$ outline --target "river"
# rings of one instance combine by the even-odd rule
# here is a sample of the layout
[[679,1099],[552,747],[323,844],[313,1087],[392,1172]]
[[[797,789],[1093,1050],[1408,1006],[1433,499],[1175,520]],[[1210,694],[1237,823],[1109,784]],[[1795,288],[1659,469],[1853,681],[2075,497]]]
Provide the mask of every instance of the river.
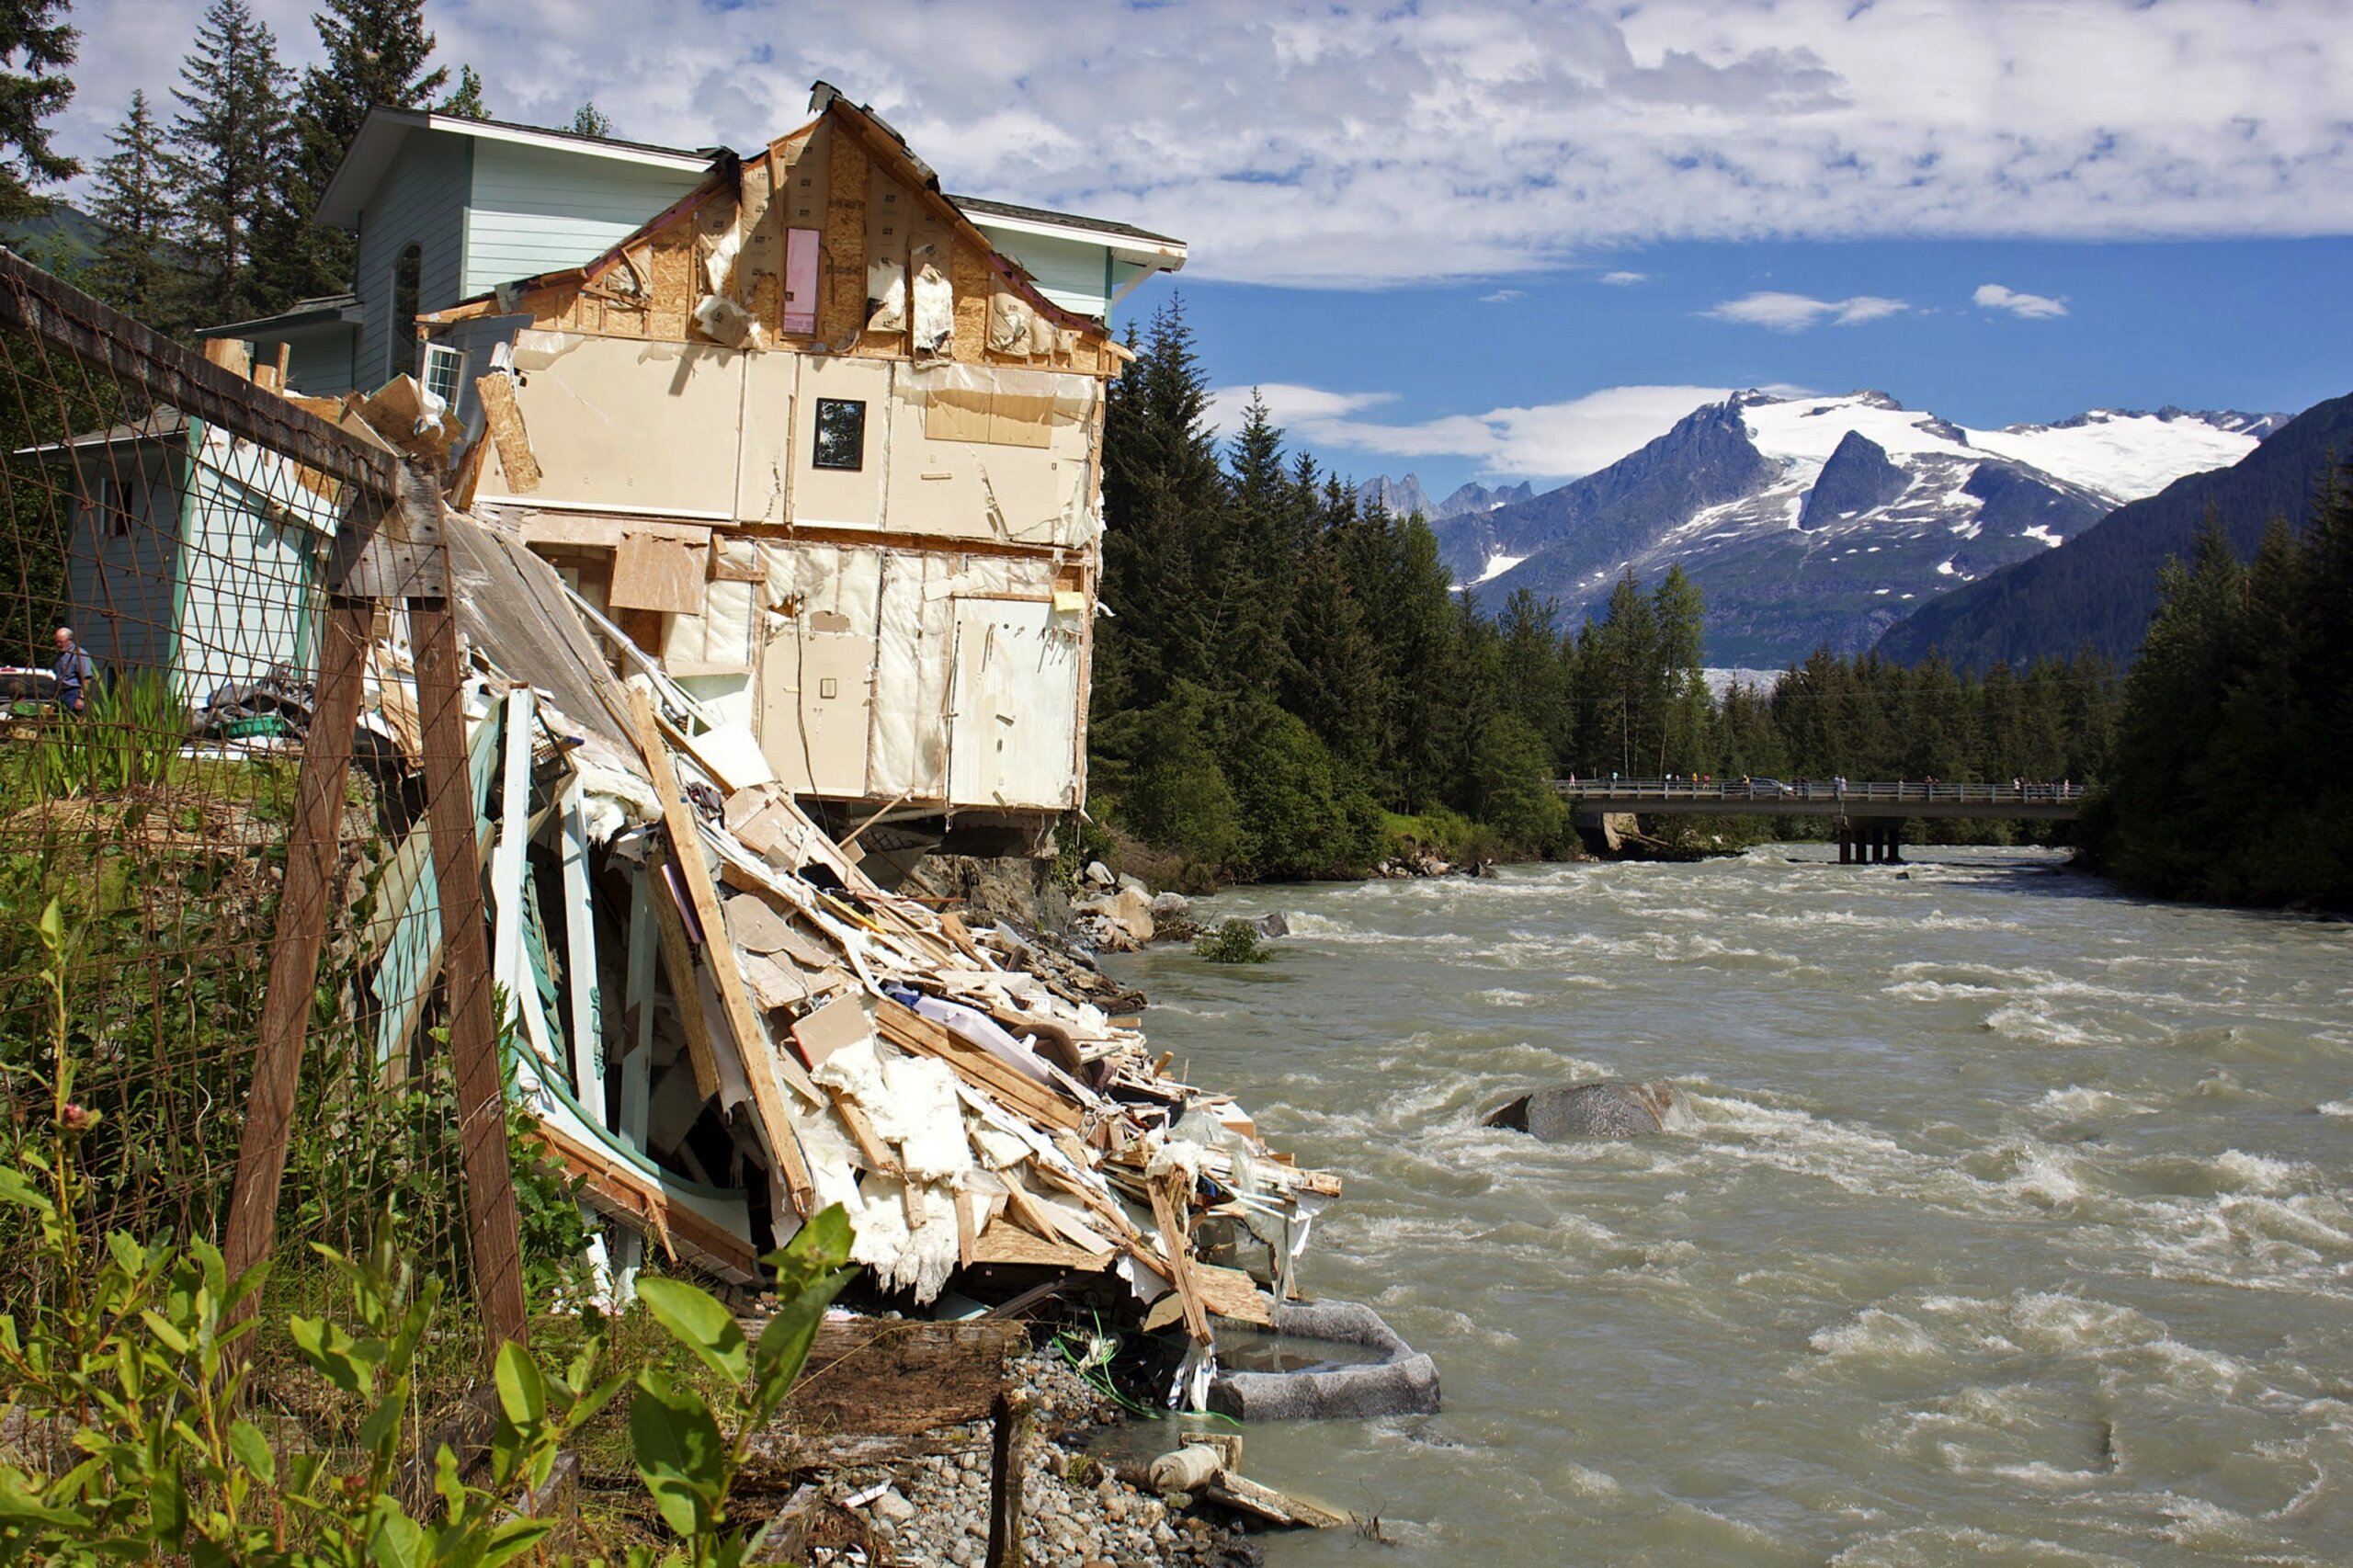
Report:
[[[1306,1290],[1370,1302],[1441,1369],[1446,1408],[1437,1416],[1275,1426],[1247,1434],[1246,1471],[1381,1520],[1393,1554],[1345,1532],[1268,1541],[1272,1567],[1391,1562],[1474,1564],[2339,1562],[2353,1559],[2353,1208],[2340,1181],[2353,1129],[2353,926],[2136,901],[2032,851],[1925,850],[1908,869],[1836,867],[1820,846],[1771,846],[1708,864],[1526,867],[1495,878],[1242,890],[1205,903],[1204,915],[1284,911],[1296,931],[1267,965],[1221,968],[1167,948],[1115,963],[1152,994],[1152,1043],[1248,1106],[1270,1141],[1347,1176],[1347,1196],[1319,1221]],[[1479,1125],[1482,1113],[1531,1085],[1602,1075],[1672,1078],[1690,1098],[1693,1129],[1641,1142],[1548,1144]]]

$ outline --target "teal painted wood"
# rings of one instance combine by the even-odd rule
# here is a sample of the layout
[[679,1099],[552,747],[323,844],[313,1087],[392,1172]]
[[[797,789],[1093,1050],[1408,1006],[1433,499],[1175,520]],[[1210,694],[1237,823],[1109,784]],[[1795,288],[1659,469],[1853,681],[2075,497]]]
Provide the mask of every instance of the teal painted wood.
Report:
[[[168,442],[78,452],[71,480],[61,470],[58,483],[71,483],[75,498],[66,558],[68,618],[82,645],[104,672],[169,668],[173,657],[184,463],[175,437]],[[119,487],[128,523],[118,532],[114,515],[94,504],[102,484]],[[51,654],[36,647],[33,662],[45,664]]]
[[1086,316],[1101,317],[1108,307],[1108,246],[1065,238],[995,230],[982,224],[984,233],[999,251],[1020,262],[1051,302]]
[[604,1026],[599,991],[593,887],[588,864],[589,847],[581,786],[575,778],[562,793],[559,822],[566,945],[565,976],[574,1091],[584,1104],[601,1113],[606,1109]]
[[460,299],[472,139],[449,133],[411,132],[377,189],[362,199],[355,282],[364,318],[354,370],[356,385],[370,391],[388,379],[392,330],[413,332],[413,323],[392,323],[393,274],[400,253],[412,242],[421,248],[420,311],[444,309]]
[[646,1148],[650,1109],[650,1078],[654,1030],[654,976],[658,940],[647,872],[641,865],[631,873],[631,901],[624,1006],[634,1022],[633,1038],[621,1063],[620,1133],[630,1147],[642,1153]]
[[475,147],[467,216],[461,298],[487,293],[497,285],[585,263],[608,249],[699,185],[705,172],[665,169],[573,152],[485,141]]
[[324,498],[298,483],[295,467],[275,454],[191,418],[188,424],[187,492],[180,539],[174,676],[180,696],[199,704],[223,686],[257,680],[280,666],[301,668],[307,621],[316,591],[319,551],[340,520]]
[[[441,940],[438,892],[429,849],[429,824],[420,820],[405,836],[378,886],[379,903],[399,910],[394,933],[369,986],[378,1005],[377,1058],[380,1073],[389,1073],[407,1044],[440,960]],[[483,813],[502,736],[501,711],[495,708],[477,726],[470,746],[470,772],[478,835],[477,858],[485,850],[489,835]]]

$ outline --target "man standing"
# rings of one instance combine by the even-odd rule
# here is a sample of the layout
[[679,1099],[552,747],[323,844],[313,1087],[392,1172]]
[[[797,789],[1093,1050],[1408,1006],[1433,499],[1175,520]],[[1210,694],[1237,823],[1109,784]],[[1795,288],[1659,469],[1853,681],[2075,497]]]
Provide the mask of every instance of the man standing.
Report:
[[78,716],[85,712],[87,698],[87,687],[96,677],[95,666],[86,653],[80,649],[71,627],[59,626],[53,634],[58,655],[54,667],[57,703],[63,711]]

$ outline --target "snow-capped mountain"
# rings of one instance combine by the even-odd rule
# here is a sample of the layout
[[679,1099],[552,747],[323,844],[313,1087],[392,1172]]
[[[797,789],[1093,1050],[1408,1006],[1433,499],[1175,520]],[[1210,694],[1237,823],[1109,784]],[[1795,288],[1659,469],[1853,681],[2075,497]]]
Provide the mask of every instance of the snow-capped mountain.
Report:
[[1558,602],[1572,622],[1600,608],[1616,578],[1630,567],[1645,585],[1678,561],[1700,586],[1708,603],[1708,657],[1715,664],[1769,665],[1802,657],[1820,644],[1858,652],[1926,599],[2036,552],[2058,547],[2119,506],[2154,493],[2185,475],[2235,464],[2286,416],[2236,413],[2093,411],[2058,423],[1976,431],[1902,405],[1882,392],[1786,398],[1750,391],[1693,412],[1665,436],[1610,467],[1526,501],[1432,521],[1448,567],[1491,608],[1523,585]]
[[1442,501],[1433,502],[1416,476],[1410,472],[1400,479],[1379,477],[1363,483],[1358,486],[1358,500],[1367,506],[1377,505],[1400,517],[1418,514],[1434,523],[1442,519],[1483,513],[1532,498],[1536,491],[1528,481],[1513,486],[1490,487],[1473,483],[1463,483]]

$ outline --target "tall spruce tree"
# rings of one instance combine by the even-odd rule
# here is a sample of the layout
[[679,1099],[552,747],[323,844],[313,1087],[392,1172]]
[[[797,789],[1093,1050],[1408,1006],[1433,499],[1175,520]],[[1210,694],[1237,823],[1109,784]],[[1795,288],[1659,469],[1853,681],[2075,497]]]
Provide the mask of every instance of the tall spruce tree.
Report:
[[337,292],[352,286],[356,243],[351,235],[313,222],[319,200],[371,107],[414,108],[428,103],[449,80],[447,68],[426,68],[437,40],[425,25],[424,0],[328,0],[312,20],[324,50],[323,62],[305,70],[290,123],[290,151],[279,165],[275,196],[260,220],[255,258],[259,291],[275,309],[297,299]]
[[287,91],[291,74],[278,61],[274,32],[254,16],[244,0],[213,0],[199,24],[194,51],[184,61],[174,96],[182,107],[170,131],[173,175],[181,188],[185,236],[200,277],[197,312],[223,322],[262,314],[275,303],[258,276],[254,258],[255,231],[269,211],[290,149]]
[[75,85],[63,73],[75,62],[80,34],[63,19],[70,10],[69,0],[0,0],[0,222],[37,215],[51,204],[36,188],[70,178],[82,171],[79,162],[54,150],[49,121],[69,104]]
[[102,299],[157,331],[174,335],[184,325],[190,285],[176,234],[168,152],[143,90],[136,90],[125,118],[109,139],[116,150],[98,165],[92,214],[102,229],[97,256],[88,272],[92,290]]
[[472,119],[487,119],[493,118],[484,102],[481,78],[471,64],[460,64],[458,85],[435,107],[436,112]]

